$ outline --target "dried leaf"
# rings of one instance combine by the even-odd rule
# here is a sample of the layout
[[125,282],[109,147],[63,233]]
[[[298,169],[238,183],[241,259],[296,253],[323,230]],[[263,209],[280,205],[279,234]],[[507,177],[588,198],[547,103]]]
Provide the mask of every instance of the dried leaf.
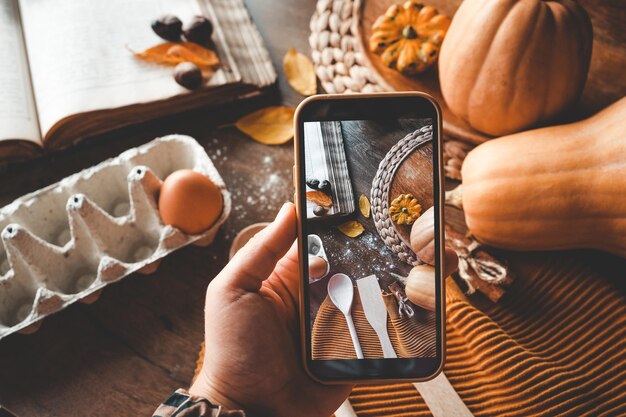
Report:
[[168,65],[176,65],[182,62],[191,62],[203,69],[212,69],[218,66],[220,62],[218,57],[215,52],[202,46],[192,42],[183,42],[179,43],[169,42],[165,42],[140,52],[134,52],[135,56],[143,60],[156,63]]
[[361,213],[364,217],[369,218],[371,206],[369,201],[367,197],[363,194],[361,194],[358,204],[359,204],[359,208]]
[[214,68],[219,65],[220,61],[217,55],[214,51],[192,42],[184,42],[184,43],[173,45],[167,52],[168,55],[180,58],[183,61],[191,62],[202,68]]
[[247,115],[237,121],[236,126],[239,130],[248,135],[258,142],[269,145],[277,145],[285,143],[294,137],[293,126],[294,108],[276,106],[264,108]]
[[317,191],[307,191],[306,196],[307,200],[311,201],[319,206],[328,208],[332,206],[332,200],[330,196],[321,191],[315,190]]
[[362,224],[355,220],[351,220],[344,223],[338,226],[338,229],[344,234],[349,237],[354,238],[360,236],[364,232],[364,228]]
[[291,48],[284,57],[283,64],[283,68],[287,79],[292,88],[304,96],[309,96],[317,93],[317,82],[314,67],[310,59],[304,55],[296,51],[295,48]]

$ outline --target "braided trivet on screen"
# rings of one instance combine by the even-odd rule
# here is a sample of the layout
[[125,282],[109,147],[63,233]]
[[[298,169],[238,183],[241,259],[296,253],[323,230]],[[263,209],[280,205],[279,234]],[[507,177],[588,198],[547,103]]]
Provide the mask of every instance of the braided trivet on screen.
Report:
[[388,212],[389,196],[390,187],[396,171],[402,162],[416,149],[424,143],[432,140],[432,125],[427,125],[404,137],[394,145],[380,163],[372,184],[371,195],[371,205],[372,215],[377,231],[387,247],[397,254],[400,259],[410,265],[416,265],[422,263],[409,246],[398,233]]

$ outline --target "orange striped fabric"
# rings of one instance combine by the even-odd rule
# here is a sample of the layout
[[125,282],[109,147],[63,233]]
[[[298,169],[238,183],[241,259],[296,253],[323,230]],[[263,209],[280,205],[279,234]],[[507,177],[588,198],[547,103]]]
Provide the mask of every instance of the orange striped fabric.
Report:
[[[436,356],[436,318],[434,313],[421,309],[416,309],[416,314],[412,319],[400,317],[396,300],[392,294],[385,293],[383,297],[389,316],[387,323],[389,336],[395,351],[400,358]],[[334,305],[327,296],[319,308],[312,330],[312,359],[356,359],[356,353],[348,329],[345,317]],[[377,335],[365,317],[357,288],[355,288],[352,316],[361,347],[365,358],[383,358],[383,352]]]
[[[469,301],[451,281],[447,286],[447,360],[445,374],[475,416],[557,416],[580,417],[626,416],[626,298],[602,276],[595,273],[574,259],[563,256],[556,259],[533,274],[532,269],[518,271],[518,279],[501,302],[478,308]],[[431,415],[425,404],[411,384],[394,384],[382,386],[357,386],[349,398],[359,417],[418,417]]]
[[[592,271],[573,258],[561,256],[534,273],[534,267],[516,269],[518,278],[500,303],[478,307],[468,300],[451,280],[447,281],[447,361],[444,372],[465,403],[476,416],[529,417],[537,416],[594,417],[626,416],[626,297],[609,283],[606,278]],[[359,417],[413,417],[432,416],[426,405],[410,382],[384,385],[357,386],[350,395],[350,402]],[[204,343],[198,361],[197,375],[203,359]],[[623,277],[626,271],[614,271]]]

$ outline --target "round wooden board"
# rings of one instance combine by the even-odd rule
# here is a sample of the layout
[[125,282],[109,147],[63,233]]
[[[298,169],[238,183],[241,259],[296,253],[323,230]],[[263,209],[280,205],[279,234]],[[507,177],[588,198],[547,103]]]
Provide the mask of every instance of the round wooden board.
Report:
[[[591,0],[580,0],[581,4],[590,15],[594,29],[593,50],[589,74],[582,97],[574,111],[571,111],[549,124],[558,124],[585,118],[626,95],[626,54],[622,48],[626,37],[626,26],[622,23],[626,12],[620,1],[595,2]],[[462,120],[451,113],[441,95],[436,66],[422,74],[414,77],[407,77],[385,66],[376,54],[369,52],[368,41],[371,35],[371,28],[376,18],[384,13],[390,5],[398,3],[398,0],[356,0],[358,24],[356,28],[356,36],[366,61],[382,87],[390,91],[423,91],[433,96],[439,103],[442,109],[444,134],[478,145],[491,137],[473,129]],[[426,0],[426,4],[436,7],[440,12],[452,17],[463,0]]]
[[[390,204],[397,195],[410,193],[417,199],[422,208],[422,213],[433,205],[432,157],[432,140],[418,147],[400,163],[395,172],[390,185],[388,204]],[[395,229],[406,245],[410,246],[410,234],[412,225],[399,225],[392,223]]]
[[[368,41],[371,36],[373,23],[380,15],[384,14],[388,7],[397,3],[397,0],[383,0],[373,1],[359,0],[357,6],[357,18],[359,23],[356,36],[360,47],[364,54],[366,63],[373,71],[379,84],[388,91],[420,91],[428,93],[436,99],[441,107],[443,115],[443,131],[453,137],[467,141],[478,145],[491,137],[475,130],[462,120],[453,114],[447,107],[440,91],[436,65],[425,72],[413,77],[404,76],[399,72],[384,65],[379,56],[369,51]],[[427,4],[435,6],[442,13],[452,16],[462,0],[431,0]]]

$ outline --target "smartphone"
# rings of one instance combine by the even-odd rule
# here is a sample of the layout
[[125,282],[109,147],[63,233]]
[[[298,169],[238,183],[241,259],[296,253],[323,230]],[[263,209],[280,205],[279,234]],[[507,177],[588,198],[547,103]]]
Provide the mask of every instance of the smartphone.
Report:
[[[444,322],[442,264],[444,237],[443,232],[441,112],[435,100],[426,93],[409,92],[351,95],[317,95],[304,100],[295,111],[295,163],[294,170],[295,200],[298,216],[298,245],[301,271],[300,306],[302,353],[305,369],[316,380],[323,383],[405,380],[419,381],[433,378],[442,368],[444,360]],[[412,224],[422,216],[433,216],[435,260],[432,276],[435,297],[429,310],[415,305],[406,299],[403,282],[413,267],[421,262],[411,248],[410,239]]]

